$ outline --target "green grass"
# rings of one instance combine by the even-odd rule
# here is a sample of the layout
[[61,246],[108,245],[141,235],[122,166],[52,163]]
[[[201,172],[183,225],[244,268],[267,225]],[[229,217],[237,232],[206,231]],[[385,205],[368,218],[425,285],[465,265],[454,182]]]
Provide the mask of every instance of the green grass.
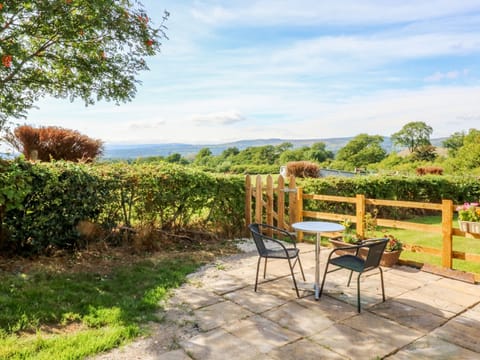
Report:
[[[403,242],[409,244],[434,248],[441,249],[443,240],[441,234],[436,233],[420,232],[411,230],[391,229],[387,229],[389,233],[394,235]],[[453,236],[453,250],[473,254],[480,254],[480,240],[456,236]],[[422,263],[426,263],[439,266],[441,265],[441,257],[427,254],[408,251],[403,251],[400,258],[404,260],[410,260]],[[480,273],[480,264],[458,259],[453,259],[453,268],[459,270],[475,273]],[[411,222],[441,226],[441,216],[426,216],[407,220]]]
[[[160,321],[157,315],[159,308],[159,301],[166,297],[170,289],[177,287],[185,281],[186,275],[194,271],[199,264],[188,258],[179,258],[155,262],[147,261],[119,269],[115,269],[108,275],[93,274],[87,273],[63,274],[43,272],[32,274],[0,274],[0,359],[80,359],[118,346],[146,332],[146,324],[151,321]],[[56,329],[61,331],[52,332],[47,329]],[[74,329],[68,332],[69,327]]]

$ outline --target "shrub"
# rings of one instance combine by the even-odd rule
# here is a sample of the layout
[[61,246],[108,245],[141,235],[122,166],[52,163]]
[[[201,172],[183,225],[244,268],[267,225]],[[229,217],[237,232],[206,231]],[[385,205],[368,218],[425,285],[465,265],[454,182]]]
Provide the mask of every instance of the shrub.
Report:
[[31,160],[38,160],[47,162],[52,160],[83,161],[91,161],[100,155],[103,150],[103,145],[102,141],[93,139],[76,131],[53,126],[36,128],[26,125],[15,128],[14,132],[25,158]]
[[299,161],[295,162],[291,162],[287,163],[287,177],[292,175],[296,177],[305,178],[317,178],[319,173],[319,168],[317,164],[311,162],[305,161]]
[[416,168],[416,174],[419,175],[429,175],[427,174],[436,175],[443,175],[443,168],[435,166],[426,166],[424,167],[420,167]]
[[[25,254],[40,253],[59,248],[66,249],[78,248],[102,234],[100,230],[110,231],[124,225],[138,229],[155,229],[175,232],[195,228],[223,236],[234,236],[242,234],[244,227],[244,215],[245,197],[243,176],[222,176],[205,173],[197,169],[187,168],[174,164],[141,164],[129,165],[124,163],[108,164],[75,164],[66,162],[34,163],[19,161],[17,167],[9,166],[0,179],[0,186],[4,181],[18,179],[17,186],[25,183],[21,189],[15,189],[20,197],[11,203],[16,206],[4,207],[4,223],[8,234],[1,245],[3,249]],[[110,239],[118,240],[117,232],[112,231]],[[6,186],[5,194],[14,191]]]

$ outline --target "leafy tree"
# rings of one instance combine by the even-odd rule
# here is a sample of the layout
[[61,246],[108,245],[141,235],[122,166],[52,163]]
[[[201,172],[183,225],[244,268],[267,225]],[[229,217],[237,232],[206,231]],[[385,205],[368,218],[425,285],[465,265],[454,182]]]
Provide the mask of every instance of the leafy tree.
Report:
[[376,163],[384,159],[386,155],[386,151],[380,146],[383,141],[383,136],[377,135],[359,134],[350,141],[342,148],[338,152],[336,158],[337,161],[343,161],[348,164],[353,168],[356,167],[364,167],[370,164]]
[[322,142],[317,142],[311,145],[309,152],[308,150],[306,153],[308,161],[309,160],[313,160],[321,163],[329,159],[333,159],[334,155],[332,151],[326,150],[326,144]]
[[421,145],[423,146],[418,146],[412,154],[412,156],[413,160],[418,161],[433,161],[437,158],[436,149],[433,145]]
[[285,164],[289,162],[298,162],[308,160],[307,158],[307,154],[306,153],[310,148],[306,146],[295,149],[288,149],[281,153],[279,157],[279,160],[280,164]]
[[236,156],[237,155],[241,152],[240,151],[237,147],[229,147],[222,152],[221,156],[224,160],[225,159]]
[[401,130],[391,135],[391,139],[396,145],[406,146],[412,154],[418,147],[426,145],[431,145],[430,141],[430,137],[433,131],[432,127],[423,122],[410,122],[403,126]]
[[18,150],[22,152],[26,159],[45,161],[58,160],[77,161],[90,161],[101,155],[103,148],[103,142],[97,139],[93,139],[76,131],[57,127],[45,127],[35,128],[27,125],[23,125],[14,129],[14,134],[17,140]]
[[131,100],[135,95],[138,82],[136,78],[140,72],[148,69],[145,58],[156,54],[160,49],[161,41],[166,38],[164,23],[169,15],[166,11],[159,27],[154,27],[140,2],[136,0],[53,0],[49,1],[31,0],[8,0],[0,3],[0,129],[4,128],[8,119],[24,117],[37,100],[47,95],[68,99],[81,98],[87,106],[101,100],[123,102]]
[[464,137],[464,145],[458,149],[455,157],[450,160],[452,164],[452,168],[455,170],[468,170],[480,167],[480,130],[470,129],[468,134]]
[[464,145],[464,140],[466,135],[464,131],[460,132],[457,132],[453,133],[450,137],[443,141],[442,140],[442,145],[449,150],[448,151],[448,152],[450,156],[455,156],[455,155],[460,148]]
[[184,159],[180,153],[172,153],[165,158],[165,162],[166,161],[170,163],[175,163],[184,165],[188,164],[188,160]]

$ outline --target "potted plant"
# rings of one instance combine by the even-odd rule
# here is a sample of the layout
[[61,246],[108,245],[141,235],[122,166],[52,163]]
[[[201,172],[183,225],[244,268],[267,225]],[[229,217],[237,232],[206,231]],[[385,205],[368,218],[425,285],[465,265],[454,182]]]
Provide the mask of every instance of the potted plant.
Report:
[[[403,243],[392,234],[387,233],[383,233],[382,237],[390,239],[387,244],[380,264],[381,266],[390,267],[394,265],[398,262],[401,253],[403,249]],[[356,232],[352,228],[352,223],[349,219],[345,219],[341,223],[345,228],[342,238],[334,238],[329,240],[335,248],[345,247],[351,244],[360,244],[362,239],[357,238]],[[375,215],[368,213],[365,220],[367,238],[373,238],[377,237],[376,232],[377,228]],[[339,255],[342,254],[349,253],[353,254],[356,250],[346,250],[344,251],[338,251]],[[367,250],[366,248],[362,248],[359,252],[360,256],[366,256]]]
[[398,262],[400,255],[403,249],[403,245],[401,241],[391,234],[384,233],[383,236],[389,239],[387,243],[386,248],[382,257],[381,264],[383,266],[390,267],[394,265]]
[[457,207],[458,215],[459,229],[465,232],[476,233],[480,233],[480,210],[479,203],[474,202],[470,203],[465,203]]

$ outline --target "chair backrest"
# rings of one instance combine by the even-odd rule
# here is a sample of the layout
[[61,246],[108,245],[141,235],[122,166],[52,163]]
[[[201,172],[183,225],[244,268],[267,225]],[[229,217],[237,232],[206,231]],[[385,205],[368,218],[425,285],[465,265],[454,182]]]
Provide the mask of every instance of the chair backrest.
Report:
[[364,269],[378,267],[380,263],[382,256],[387,244],[388,240],[387,238],[382,238],[378,239],[367,240],[370,241],[364,246],[368,246],[369,250],[364,264]]
[[262,233],[260,228],[260,224],[256,223],[253,223],[248,226],[250,230],[257,249],[260,256],[263,256],[267,254],[267,249],[265,245],[264,240],[267,239]]

